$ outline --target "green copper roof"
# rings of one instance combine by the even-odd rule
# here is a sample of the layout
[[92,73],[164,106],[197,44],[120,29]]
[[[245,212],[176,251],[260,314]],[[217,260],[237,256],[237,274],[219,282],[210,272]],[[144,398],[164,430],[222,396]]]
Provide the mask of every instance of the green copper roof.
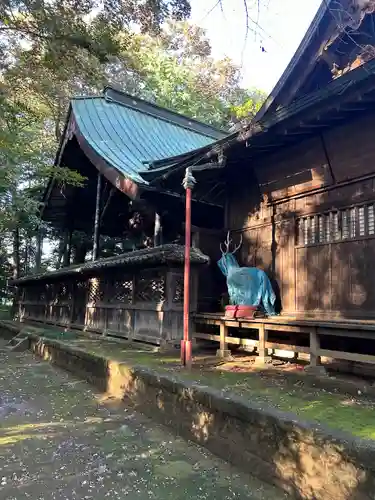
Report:
[[111,88],[106,88],[103,95],[99,97],[78,98],[72,99],[72,112],[78,132],[92,150],[111,166],[136,183],[147,184],[140,172],[148,170],[153,162],[179,156],[194,150],[208,145],[225,136],[225,132],[131,96]]

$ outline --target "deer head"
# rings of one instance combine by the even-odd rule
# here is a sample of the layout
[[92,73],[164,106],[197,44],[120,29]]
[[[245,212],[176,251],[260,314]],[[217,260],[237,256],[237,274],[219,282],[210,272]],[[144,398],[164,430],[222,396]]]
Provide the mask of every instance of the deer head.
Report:
[[[226,239],[223,244],[221,242],[220,247],[221,253],[226,255],[229,254],[235,254],[240,247],[241,247],[243,240],[242,236],[241,234],[240,242],[238,245],[234,246],[234,247],[233,251],[230,251],[230,247],[233,243],[231,238],[230,237],[230,231],[228,231],[227,234]],[[224,244],[224,249],[223,247]]]

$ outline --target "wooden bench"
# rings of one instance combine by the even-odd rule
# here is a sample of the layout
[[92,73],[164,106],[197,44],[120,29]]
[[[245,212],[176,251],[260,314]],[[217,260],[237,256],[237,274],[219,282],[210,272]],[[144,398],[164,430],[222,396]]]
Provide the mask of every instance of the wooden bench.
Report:
[[[208,313],[204,314],[196,314],[194,318],[195,331],[193,337],[197,339],[219,342],[220,346],[216,355],[224,358],[230,355],[229,345],[252,347],[257,347],[258,353],[257,363],[266,364],[270,359],[267,355],[267,349],[277,349],[299,353],[310,354],[310,369],[321,373],[321,357],[364,363],[375,364],[375,355],[362,354],[336,350],[322,349],[320,344],[321,336],[331,336],[358,339],[375,339],[375,321],[353,320],[325,320],[301,319],[285,316],[280,316],[269,318],[247,319],[230,319],[219,314]],[[269,341],[268,336],[269,332],[274,332],[292,334],[306,334],[309,338],[309,346],[294,345],[287,343]],[[231,336],[228,332],[228,328],[245,329],[255,330],[257,338],[253,339]],[[199,325],[213,325],[219,328],[219,334],[199,333]]]

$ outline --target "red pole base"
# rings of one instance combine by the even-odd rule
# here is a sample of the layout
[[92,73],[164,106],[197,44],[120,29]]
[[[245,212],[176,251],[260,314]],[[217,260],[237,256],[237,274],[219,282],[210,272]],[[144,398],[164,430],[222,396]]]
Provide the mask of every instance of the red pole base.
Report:
[[190,340],[181,340],[181,363],[182,365],[188,367],[186,368],[191,368],[192,362],[192,341]]

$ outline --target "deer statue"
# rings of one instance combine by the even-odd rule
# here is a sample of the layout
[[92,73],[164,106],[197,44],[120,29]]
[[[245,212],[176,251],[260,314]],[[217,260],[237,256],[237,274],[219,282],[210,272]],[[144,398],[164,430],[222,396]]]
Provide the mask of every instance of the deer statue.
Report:
[[[242,236],[239,244],[234,246],[230,237],[230,231],[228,231],[225,243],[220,245],[222,256],[218,263],[219,268],[226,278],[229,297],[232,306],[248,306],[257,309],[262,306],[268,315],[274,315],[275,311],[274,306],[276,299],[270,280],[264,271],[255,267],[240,267],[234,255],[238,251],[242,244]],[[231,252],[231,246],[234,248]]]

